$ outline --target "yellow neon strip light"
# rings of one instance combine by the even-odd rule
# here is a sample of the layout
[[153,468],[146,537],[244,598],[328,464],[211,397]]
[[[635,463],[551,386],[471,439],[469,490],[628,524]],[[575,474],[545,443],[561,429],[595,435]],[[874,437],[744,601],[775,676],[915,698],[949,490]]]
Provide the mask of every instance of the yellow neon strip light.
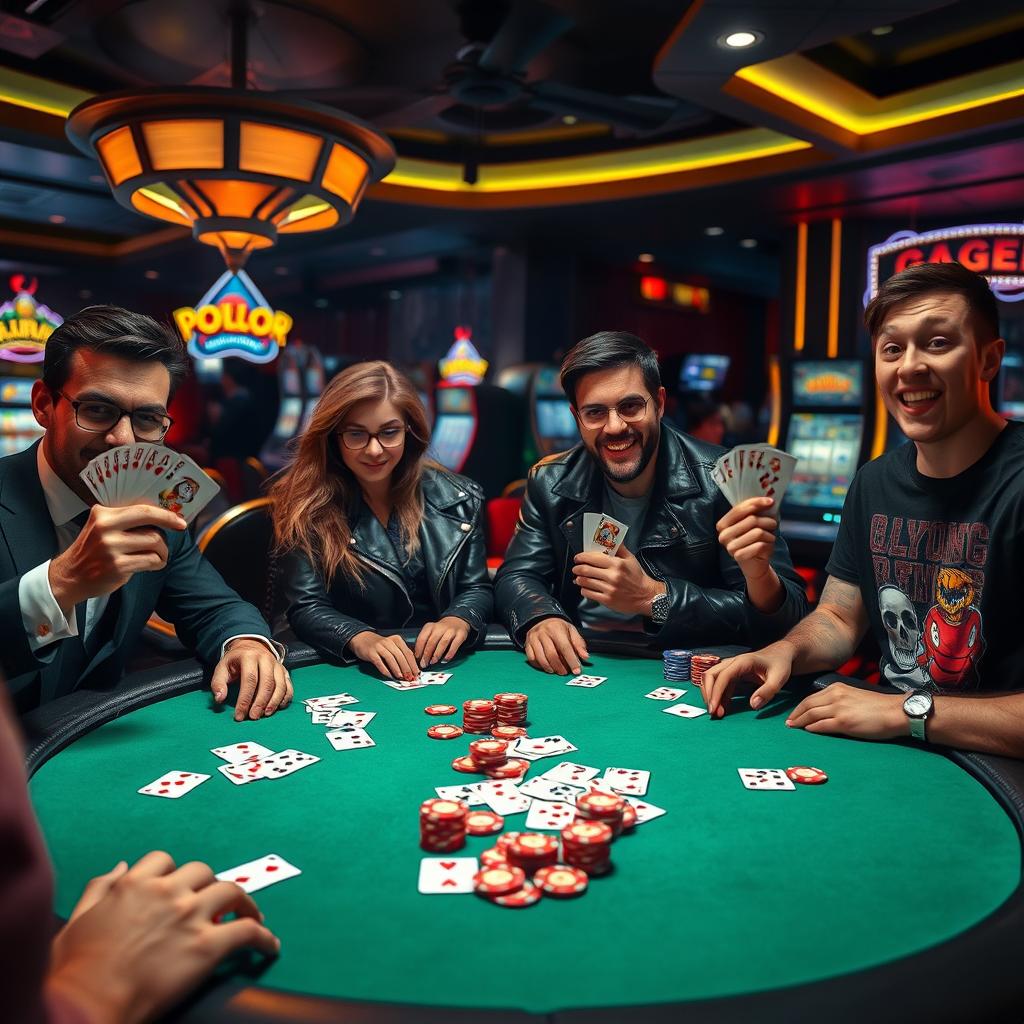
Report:
[[7,68],[0,68],[0,101],[64,118],[77,105],[92,97],[93,93],[72,88],[44,79]]
[[830,360],[838,355],[839,331],[841,248],[842,220],[833,218],[832,224],[831,269],[828,322],[827,355]]
[[806,222],[798,223],[797,243],[797,271],[794,322],[794,350],[798,352],[804,350],[806,323],[806,274],[807,236],[808,228]]
[[769,391],[771,406],[771,416],[767,441],[770,446],[778,447],[781,419],[781,372],[778,358],[772,357],[769,364]]
[[885,452],[888,427],[888,414],[876,382],[875,433],[870,458],[875,459]]
[[689,171],[792,152],[810,148],[810,144],[767,129],[749,129],[715,137],[591,156],[480,166],[477,184],[471,186],[462,180],[462,165],[400,158],[394,171],[384,180],[385,184],[452,192],[489,193],[598,184]]
[[857,135],[865,135],[983,106],[1024,95],[1024,61],[1016,61],[882,99],[876,98],[804,57],[794,54],[738,70],[736,76],[804,110]]

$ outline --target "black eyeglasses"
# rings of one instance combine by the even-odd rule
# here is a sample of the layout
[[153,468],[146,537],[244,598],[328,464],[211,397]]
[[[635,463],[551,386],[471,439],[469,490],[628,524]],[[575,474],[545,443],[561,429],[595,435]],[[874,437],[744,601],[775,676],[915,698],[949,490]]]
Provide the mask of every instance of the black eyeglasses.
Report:
[[69,402],[74,411],[77,425],[82,429],[90,432],[105,433],[115,428],[122,418],[129,417],[135,439],[154,441],[162,439],[174,421],[169,415],[143,410],[126,410],[112,403],[99,400],[74,400],[59,390],[57,394]]
[[[627,423],[639,421],[645,414],[649,400],[636,396],[631,396],[617,403],[614,408],[619,419]],[[590,428],[604,427],[609,417],[610,407],[602,405],[588,405],[582,407],[579,411],[580,418],[585,425]]]
[[394,424],[389,425],[374,433],[358,428],[347,428],[340,431],[339,435],[345,448],[351,450],[361,450],[367,447],[371,439],[376,439],[383,448],[396,448],[402,444],[406,433],[405,425]]

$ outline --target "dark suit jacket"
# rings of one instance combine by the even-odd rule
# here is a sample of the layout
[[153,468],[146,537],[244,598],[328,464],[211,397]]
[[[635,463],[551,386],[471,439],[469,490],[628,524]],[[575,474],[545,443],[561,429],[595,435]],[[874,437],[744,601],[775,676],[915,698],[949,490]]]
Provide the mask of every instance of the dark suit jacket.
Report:
[[222,644],[234,635],[249,634],[271,637],[271,631],[255,607],[240,599],[198,550],[188,532],[164,532],[169,554],[167,566],[161,571],[136,573],[111,599],[111,616],[117,615],[109,635],[82,665],[79,657],[72,662],[70,645],[79,643],[75,637],[56,641],[38,652],[46,659],[53,648],[58,648],[51,661],[38,659],[30,647],[23,623],[18,596],[21,575],[58,554],[56,537],[38,475],[36,446],[0,460],[0,637],[0,665],[13,695],[39,682],[41,703],[80,687],[106,689],[118,683],[130,650],[154,610],[174,624],[183,643],[208,665],[218,662]]

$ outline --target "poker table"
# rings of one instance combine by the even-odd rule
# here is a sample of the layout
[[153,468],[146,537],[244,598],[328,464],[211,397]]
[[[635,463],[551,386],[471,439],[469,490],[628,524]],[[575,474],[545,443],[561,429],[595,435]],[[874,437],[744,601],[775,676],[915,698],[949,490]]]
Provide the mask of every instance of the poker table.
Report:
[[[56,868],[56,914],[67,916],[88,879],[154,848],[168,851],[178,863],[199,859],[220,871],[274,852],[303,873],[254,895],[283,946],[278,960],[238,955],[171,1017],[186,1022],[252,1022],[649,1021],[1020,1020],[1024,997],[1018,959],[1024,934],[1021,891],[1021,822],[1024,776],[1017,762],[900,743],[873,743],[819,736],[785,727],[786,712],[802,694],[785,692],[756,714],[743,701],[723,720],[673,718],[645,694],[663,683],[660,655],[629,643],[592,641],[590,672],[609,677],[596,688],[579,688],[530,668],[505,634],[493,632],[482,649],[455,661],[446,685],[396,693],[364,668],[326,665],[301,646],[289,654],[297,698],[291,709],[257,723],[235,724],[229,710],[214,710],[195,662],[178,663],[128,677],[117,694],[73,694],[28,716],[30,791]],[[564,757],[594,767],[644,768],[652,772],[647,800],[668,812],[614,841],[613,870],[576,899],[545,898],[527,909],[504,909],[474,895],[422,895],[417,888],[419,849],[418,806],[438,786],[476,780],[449,767],[471,739],[432,740],[425,707],[504,691],[528,693],[530,735],[563,734],[579,748]],[[213,747],[243,740],[315,753],[323,760],[285,778],[236,787],[217,773]],[[298,700],[342,691],[360,699],[351,708],[378,712],[368,727],[376,747],[334,752]],[[739,783],[738,767],[824,768],[829,782],[788,792],[749,792]],[[209,773],[212,778],[178,801],[143,797],[136,790],[172,769]],[[478,855],[495,837],[470,837],[461,855]],[[524,815],[508,816],[505,829],[523,830]],[[557,758],[534,763],[530,778],[557,763]],[[687,686],[683,702],[702,704],[695,687]]]

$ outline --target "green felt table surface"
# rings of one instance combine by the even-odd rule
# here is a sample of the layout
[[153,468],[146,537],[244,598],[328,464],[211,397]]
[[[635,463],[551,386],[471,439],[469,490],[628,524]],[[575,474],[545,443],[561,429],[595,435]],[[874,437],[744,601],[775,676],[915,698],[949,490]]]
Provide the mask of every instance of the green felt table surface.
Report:
[[[67,914],[89,878],[151,849],[165,849],[180,863],[199,858],[222,870],[273,851],[299,867],[304,874],[256,894],[270,926],[282,939],[282,952],[260,983],[286,991],[359,1000],[549,1011],[566,1008],[693,1000],[791,986],[872,966],[928,948],[977,923],[1007,899],[1020,878],[1020,846],[1012,823],[984,787],[954,763],[923,748],[828,738],[786,728],[783,705],[713,721],[678,719],[643,694],[663,683],[660,661],[595,655],[590,672],[610,677],[597,689],[577,688],[529,669],[518,652],[479,652],[458,663],[447,685],[397,693],[359,668],[310,667],[295,672],[296,704],[268,720],[238,725],[199,691],[138,710],[81,738],[42,767],[31,783],[32,797],[55,863],[58,912]],[[526,910],[504,910],[473,895],[419,895],[418,805],[437,786],[475,780],[450,769],[470,737],[438,742],[425,734],[433,719],[422,708],[511,689],[529,694],[531,735],[563,734],[580,748],[567,757],[585,764],[650,769],[648,800],[669,812],[619,839],[612,848],[615,870],[574,901],[546,899]],[[218,774],[210,748],[245,739],[317,753],[323,761],[286,778],[235,787]],[[369,727],[376,747],[335,753],[297,699],[347,690],[360,699],[352,708],[379,712]],[[812,765],[828,771],[829,783],[788,792],[747,792],[736,768]],[[175,801],[139,796],[137,790],[172,768],[209,773],[212,779]],[[470,837],[464,854],[480,854],[494,839]],[[558,758],[534,763],[530,777],[558,763]],[[525,815],[515,815],[505,827],[521,831]],[[682,700],[701,705],[693,688]]]

